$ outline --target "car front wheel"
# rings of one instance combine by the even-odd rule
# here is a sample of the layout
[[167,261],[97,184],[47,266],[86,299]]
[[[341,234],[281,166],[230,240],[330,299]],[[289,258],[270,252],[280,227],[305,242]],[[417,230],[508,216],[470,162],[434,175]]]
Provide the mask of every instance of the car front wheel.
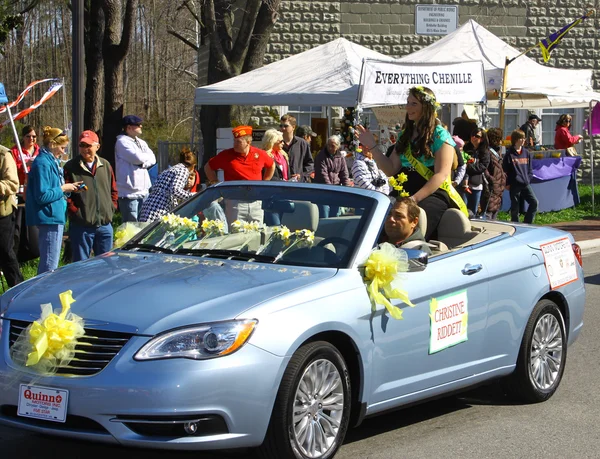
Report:
[[276,399],[270,423],[265,440],[259,451],[261,457],[271,459],[325,459],[333,457],[343,441],[349,422],[351,401],[349,373],[345,362],[339,351],[329,343],[321,341],[305,344],[293,355],[284,374]]
[[550,398],[556,391],[562,378],[566,362],[567,350],[567,340],[564,320],[561,312],[554,302],[547,300],[541,300],[536,305],[527,324],[520,350],[516,370],[508,380],[507,388],[510,395],[526,402],[533,403],[544,401]]

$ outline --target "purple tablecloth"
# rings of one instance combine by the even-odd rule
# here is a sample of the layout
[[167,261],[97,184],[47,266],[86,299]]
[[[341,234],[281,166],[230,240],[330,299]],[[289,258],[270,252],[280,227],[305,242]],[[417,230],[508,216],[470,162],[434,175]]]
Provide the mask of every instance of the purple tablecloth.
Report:
[[574,170],[579,168],[582,158],[578,156],[576,157],[546,158],[540,159],[534,159],[532,163],[534,179],[540,181],[544,181],[572,175]]
[[[538,211],[543,212],[560,210],[578,205],[580,201],[579,197],[576,177],[578,168],[581,163],[581,157],[562,157],[560,158],[553,158],[533,159],[532,166],[534,175],[531,186],[539,202]],[[510,211],[510,200],[509,191],[504,191],[502,205],[501,211]],[[525,210],[527,205],[523,204]]]

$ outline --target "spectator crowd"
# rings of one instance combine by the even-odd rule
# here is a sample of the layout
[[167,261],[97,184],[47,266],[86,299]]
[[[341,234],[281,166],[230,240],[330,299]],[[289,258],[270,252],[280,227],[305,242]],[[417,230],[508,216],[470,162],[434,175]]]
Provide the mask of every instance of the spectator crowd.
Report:
[[[533,223],[539,204],[532,189],[532,150],[540,145],[535,129],[542,119],[532,114],[523,126],[510,134],[510,145],[506,145],[502,131],[497,128],[483,129],[464,112],[453,123],[452,134],[437,117],[439,106],[434,93],[427,88],[413,87],[409,92],[404,123],[401,132],[391,132],[389,144],[381,145],[370,131],[359,124],[354,133],[360,144],[349,167],[346,153],[338,135],[331,136],[313,159],[310,143],[317,135],[309,126],[298,126],[295,118],[288,114],[281,117],[279,128],[266,130],[260,149],[252,144],[252,126],[238,126],[232,129],[234,139],[233,148],[221,151],[204,165],[208,186],[222,180],[276,180],[358,187],[382,193],[396,198],[386,222],[386,232],[390,241],[397,245],[415,240],[424,241],[435,239],[437,226],[446,209],[455,208],[472,217],[496,219],[505,189],[509,190],[511,220],[518,222],[524,200],[528,205],[523,222]],[[0,266],[9,287],[23,281],[18,262],[39,257],[38,274],[58,268],[67,221],[71,261],[78,261],[110,251],[113,246],[113,216],[118,209],[124,222],[153,222],[201,189],[195,154],[187,149],[181,152],[178,164],[164,171],[151,183],[149,169],[156,164],[155,154],[141,137],[143,120],[133,114],[122,119],[122,131],[115,143],[115,167],[97,154],[101,146],[97,133],[87,130],[80,134],[77,154],[63,165],[62,161],[69,138],[62,130],[48,126],[42,129],[39,144],[37,131],[31,126],[24,126],[20,143],[10,150],[0,146]],[[241,219],[277,222],[276,215],[265,215],[260,202],[230,202],[225,206],[227,221]],[[555,147],[568,150],[581,141],[583,136],[570,134],[571,116],[563,115],[557,121]],[[336,207],[324,205],[319,208],[320,218],[336,217],[340,210]],[[390,177],[403,177],[401,191],[390,185]],[[418,228],[419,211],[425,212],[426,228]]]

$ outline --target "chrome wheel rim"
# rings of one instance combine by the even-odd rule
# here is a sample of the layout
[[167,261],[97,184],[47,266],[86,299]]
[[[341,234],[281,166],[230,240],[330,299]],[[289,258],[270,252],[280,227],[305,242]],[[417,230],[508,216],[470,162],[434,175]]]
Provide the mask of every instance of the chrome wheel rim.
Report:
[[533,334],[530,355],[530,376],[532,381],[539,390],[548,390],[553,386],[557,379],[562,366],[563,352],[563,338],[559,321],[553,314],[546,314],[540,318],[537,323]]
[[318,458],[323,456],[335,445],[342,419],[344,406],[344,389],[341,376],[336,366],[329,360],[321,359],[313,362],[306,368],[301,378],[294,398],[293,421],[293,433],[295,442],[302,454],[311,458]]

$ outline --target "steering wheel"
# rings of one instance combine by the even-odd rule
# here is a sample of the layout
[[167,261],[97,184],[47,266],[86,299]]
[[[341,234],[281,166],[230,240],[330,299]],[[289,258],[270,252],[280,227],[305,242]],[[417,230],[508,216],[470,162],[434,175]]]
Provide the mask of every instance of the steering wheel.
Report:
[[323,247],[326,245],[331,243],[335,247],[337,243],[338,244],[343,245],[346,249],[350,248],[350,242],[347,240],[341,237],[337,236],[330,236],[332,237],[327,237],[320,241],[317,245],[317,247]]

